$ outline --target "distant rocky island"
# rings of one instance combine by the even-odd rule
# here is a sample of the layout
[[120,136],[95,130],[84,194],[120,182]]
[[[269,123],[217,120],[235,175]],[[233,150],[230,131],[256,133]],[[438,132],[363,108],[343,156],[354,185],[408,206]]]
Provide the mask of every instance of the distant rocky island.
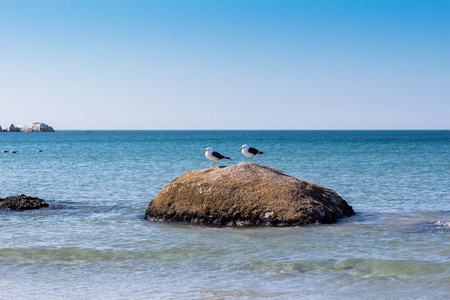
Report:
[[9,126],[5,127],[0,126],[0,132],[55,132],[55,130],[50,126],[45,123],[35,122],[28,127],[22,125],[14,126],[14,124],[10,124]]

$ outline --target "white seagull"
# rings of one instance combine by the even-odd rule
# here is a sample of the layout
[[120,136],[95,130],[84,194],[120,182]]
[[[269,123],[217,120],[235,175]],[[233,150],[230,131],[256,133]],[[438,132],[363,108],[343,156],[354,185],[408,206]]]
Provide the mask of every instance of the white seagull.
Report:
[[248,162],[250,158],[250,162],[252,162],[252,158],[258,155],[261,155],[265,152],[262,152],[252,147],[247,146],[249,145],[244,144],[240,149],[245,156],[247,156],[247,162]]
[[206,158],[207,158],[212,161],[212,167],[216,166],[215,165],[215,162],[223,160],[231,160],[231,158],[227,157],[224,156],[217,152],[213,151],[211,147],[209,147],[204,150]]

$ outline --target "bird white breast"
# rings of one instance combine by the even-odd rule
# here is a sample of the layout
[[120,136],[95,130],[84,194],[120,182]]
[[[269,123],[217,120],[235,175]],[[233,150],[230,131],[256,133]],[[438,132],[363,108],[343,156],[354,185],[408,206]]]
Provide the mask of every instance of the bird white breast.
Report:
[[248,157],[254,157],[255,155],[249,152],[248,151],[247,149],[243,148],[242,151],[243,154]]

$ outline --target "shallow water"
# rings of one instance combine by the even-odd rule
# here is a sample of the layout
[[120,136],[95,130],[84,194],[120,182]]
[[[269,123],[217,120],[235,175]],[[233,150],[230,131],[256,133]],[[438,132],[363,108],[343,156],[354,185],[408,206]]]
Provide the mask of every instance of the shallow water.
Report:
[[[43,198],[55,207],[33,211],[16,212],[0,211],[0,298],[67,298],[71,299],[106,298],[230,299],[281,298],[398,298],[447,299],[450,295],[450,199],[448,189],[450,174],[450,131],[93,131],[61,131],[54,133],[0,133],[0,150],[19,150],[16,154],[0,152],[0,197],[22,193]],[[253,161],[275,167],[301,178],[336,190],[356,211],[357,215],[334,224],[287,228],[225,228],[176,223],[148,222],[142,217],[149,202],[167,182],[184,172],[211,166],[202,150],[209,146],[234,160],[218,164],[226,165],[246,160],[238,150],[243,143],[255,146],[266,153]]]

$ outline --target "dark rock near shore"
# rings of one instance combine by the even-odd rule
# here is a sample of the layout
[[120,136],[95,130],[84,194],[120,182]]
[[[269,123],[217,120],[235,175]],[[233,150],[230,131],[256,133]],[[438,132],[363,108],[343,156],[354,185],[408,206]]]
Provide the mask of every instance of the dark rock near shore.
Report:
[[5,198],[0,198],[0,207],[1,209],[12,210],[26,210],[37,209],[45,207],[49,207],[49,204],[45,203],[45,200],[35,197],[27,196],[23,194],[19,195],[13,196],[9,196]]
[[250,163],[241,163],[237,165],[209,168],[185,173],[168,183],[150,203],[145,213],[147,219],[153,221],[178,221],[229,226],[257,225],[262,226],[292,226],[316,223],[334,223],[340,218],[354,215],[352,207],[333,190],[302,180],[277,169],[265,165]]

